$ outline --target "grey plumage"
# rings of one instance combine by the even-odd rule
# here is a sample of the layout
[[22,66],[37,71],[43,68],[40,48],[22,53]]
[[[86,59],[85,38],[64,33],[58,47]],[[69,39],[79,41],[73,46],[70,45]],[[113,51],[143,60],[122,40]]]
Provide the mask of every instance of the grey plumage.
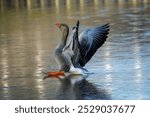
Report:
[[59,66],[59,70],[62,71],[68,72],[70,69],[70,63],[68,61],[67,57],[63,54],[63,50],[66,44],[67,39],[68,37],[69,31],[69,27],[65,24],[61,24],[61,26],[66,27],[62,30],[64,30],[63,33],[62,40],[61,38],[61,43],[56,47],[55,52],[55,59],[57,63]]
[[97,50],[98,49],[101,47],[106,40],[107,36],[109,32],[109,24],[105,24],[105,25],[94,28],[88,29],[83,32],[79,35],[80,49],[81,57],[79,61],[79,62],[81,66],[85,66],[86,63],[90,60]]
[[83,69],[81,68],[84,67],[86,63],[90,60],[97,50],[98,49],[101,47],[106,40],[107,36],[109,32],[109,24],[107,24],[93,28],[88,29],[83,32],[78,36],[79,24],[79,20],[74,28],[73,26],[73,29],[70,38],[68,38],[69,28],[66,24],[62,24],[61,23],[60,28],[63,32],[63,34],[61,42],[57,47],[55,51],[55,57],[60,69],[60,71],[69,72],[73,72],[77,73],[78,71],[80,74]]

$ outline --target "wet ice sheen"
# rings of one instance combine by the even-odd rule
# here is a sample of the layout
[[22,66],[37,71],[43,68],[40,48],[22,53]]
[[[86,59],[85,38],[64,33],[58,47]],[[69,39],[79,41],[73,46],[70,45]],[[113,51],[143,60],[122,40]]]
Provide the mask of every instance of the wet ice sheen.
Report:
[[[114,1],[95,1],[83,2],[71,1],[66,4],[65,0],[48,3],[44,0],[45,4],[40,5],[40,2],[30,6],[26,6],[27,4],[21,4],[17,7],[14,2],[9,4],[1,5],[0,14],[0,99],[150,99],[150,49],[150,27],[150,13],[149,15],[150,7],[150,2],[146,1],[131,0],[129,1],[123,0],[119,3]],[[111,26],[111,30],[107,42],[97,52],[90,62],[86,65],[86,69],[96,73],[88,76],[69,76],[62,80],[48,78],[42,81],[43,76],[42,71],[52,71],[57,70],[57,65],[54,59],[53,52],[55,47],[61,38],[61,32],[54,25],[56,21],[64,22],[73,27],[77,19],[81,21],[80,31],[90,27],[109,22]]]

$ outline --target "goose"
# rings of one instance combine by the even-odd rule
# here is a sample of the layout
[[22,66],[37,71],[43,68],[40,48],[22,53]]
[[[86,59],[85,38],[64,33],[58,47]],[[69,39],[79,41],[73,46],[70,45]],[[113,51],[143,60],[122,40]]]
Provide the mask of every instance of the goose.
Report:
[[65,76],[65,73],[74,74],[78,74],[82,75],[87,73],[88,71],[84,68],[83,67],[88,63],[99,48],[103,45],[107,38],[109,33],[109,25],[108,23],[101,26],[99,26],[92,28],[86,29],[85,31],[81,32],[79,36],[78,35],[79,25],[79,21],[77,21],[77,23],[75,27],[73,27],[71,33],[69,37],[68,38],[69,32],[69,28],[67,24],[61,23],[56,23],[56,25],[62,32],[62,38],[60,42],[57,46],[55,50],[55,59],[59,67],[59,71],[57,72],[48,72],[48,76]]

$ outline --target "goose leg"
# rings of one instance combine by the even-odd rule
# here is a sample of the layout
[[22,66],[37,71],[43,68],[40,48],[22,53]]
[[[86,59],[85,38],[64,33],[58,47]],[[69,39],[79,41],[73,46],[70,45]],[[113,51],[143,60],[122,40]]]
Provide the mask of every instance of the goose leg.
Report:
[[48,73],[43,72],[46,76],[42,79],[45,79],[49,77],[58,78],[59,80],[60,76],[65,76],[65,73],[61,71],[57,71],[59,72],[46,72]]

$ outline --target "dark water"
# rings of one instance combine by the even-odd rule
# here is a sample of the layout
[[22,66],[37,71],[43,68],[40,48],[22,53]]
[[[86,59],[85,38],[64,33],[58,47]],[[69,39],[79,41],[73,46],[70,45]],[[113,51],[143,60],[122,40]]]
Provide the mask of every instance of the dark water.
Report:
[[[4,0],[0,0],[0,99],[114,99],[150,99],[150,25],[150,0],[69,0]],[[107,41],[97,52],[90,62],[86,66],[87,70],[96,73],[88,76],[69,76],[65,79],[60,80],[53,78],[41,79],[45,76],[40,72],[45,71],[53,71],[58,69],[57,65],[54,59],[53,53],[54,49],[59,42],[61,37],[61,33],[58,28],[54,25],[57,21],[67,23],[71,28],[79,18],[81,25],[81,31],[89,27],[93,27],[99,25],[109,22],[111,26],[111,30]]]

